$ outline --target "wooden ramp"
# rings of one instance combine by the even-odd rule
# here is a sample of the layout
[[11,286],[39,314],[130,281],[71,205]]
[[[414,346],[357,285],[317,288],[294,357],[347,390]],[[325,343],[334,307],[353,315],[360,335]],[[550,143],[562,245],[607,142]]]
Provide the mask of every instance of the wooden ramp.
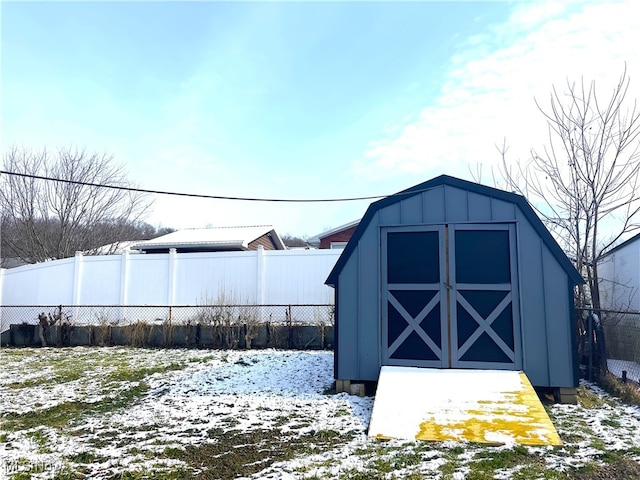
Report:
[[542,404],[525,374],[519,371],[439,369],[408,367],[383,366],[380,375],[369,430],[369,437],[389,439],[416,439],[438,441],[464,441],[494,444],[561,445],[561,441]]

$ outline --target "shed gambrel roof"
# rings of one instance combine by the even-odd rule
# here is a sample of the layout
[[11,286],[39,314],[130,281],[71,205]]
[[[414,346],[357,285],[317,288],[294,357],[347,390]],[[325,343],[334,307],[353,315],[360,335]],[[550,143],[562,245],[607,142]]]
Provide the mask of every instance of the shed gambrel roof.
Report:
[[434,188],[446,185],[512,203],[517,205],[553,255],[575,285],[586,283],[566,255],[536,214],[525,198],[520,195],[445,175],[441,175],[430,180],[414,186],[375,202],[370,205],[340,257],[326,280],[325,285],[335,286],[340,273],[357,246],[358,242],[377,211],[413,196]]

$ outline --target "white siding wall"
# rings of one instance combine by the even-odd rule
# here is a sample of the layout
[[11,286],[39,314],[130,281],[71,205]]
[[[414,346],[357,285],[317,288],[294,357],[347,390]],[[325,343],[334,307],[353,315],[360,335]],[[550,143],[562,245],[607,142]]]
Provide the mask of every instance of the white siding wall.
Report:
[[170,254],[130,254],[99,256],[84,256],[3,270],[0,285],[0,305],[13,306],[30,305],[203,305],[208,299],[218,304],[223,297],[226,303],[248,304],[333,304],[333,289],[324,285],[325,280],[340,255],[341,250],[311,250],[267,251],[261,250],[248,252],[231,252]]
[[640,311],[640,241],[634,241],[607,256],[599,263],[598,268],[600,283],[601,304],[604,309],[629,310]]

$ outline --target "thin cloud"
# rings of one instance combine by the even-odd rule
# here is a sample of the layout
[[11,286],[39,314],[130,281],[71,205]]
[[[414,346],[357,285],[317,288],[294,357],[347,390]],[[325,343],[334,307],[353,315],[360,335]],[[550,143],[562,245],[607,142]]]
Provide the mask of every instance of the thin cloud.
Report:
[[[354,173],[375,179],[393,176],[424,175],[445,173],[469,177],[469,167],[477,164],[494,165],[500,159],[495,147],[505,138],[519,156],[526,157],[531,147],[538,147],[546,141],[546,126],[543,117],[535,105],[534,98],[545,106],[553,84],[563,89],[568,78],[579,82],[582,75],[586,81],[595,80],[603,95],[609,94],[625,65],[632,79],[632,96],[636,96],[640,86],[640,75],[634,75],[640,66],[640,54],[636,47],[640,41],[640,24],[632,2],[609,4],[587,4],[577,11],[567,11],[547,5],[527,4],[518,6],[507,23],[491,27],[490,34],[475,36],[451,60],[447,80],[433,104],[423,107],[416,121],[395,127],[396,135],[383,138],[373,143],[365,155],[366,159],[354,165]],[[497,47],[494,38],[501,38],[505,45]]]

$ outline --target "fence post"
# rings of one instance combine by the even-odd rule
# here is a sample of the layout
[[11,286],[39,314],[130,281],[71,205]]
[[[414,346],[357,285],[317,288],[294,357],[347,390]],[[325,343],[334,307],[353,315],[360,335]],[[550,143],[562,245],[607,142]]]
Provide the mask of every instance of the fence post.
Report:
[[128,292],[129,286],[129,270],[130,266],[129,263],[130,259],[128,250],[123,250],[121,255],[120,276],[120,304],[122,307],[121,315],[122,313],[122,319],[126,321],[127,317]]
[[[3,311],[2,304],[3,290],[4,268],[0,268],[0,350],[2,347],[2,335],[4,331],[4,326]],[[7,329],[8,331],[8,326]]]
[[176,266],[177,252],[176,248],[170,248],[168,258],[169,263],[168,270],[168,290],[167,305],[173,305],[175,300],[176,278]]
[[588,336],[589,348],[588,371],[588,378],[591,383],[593,380],[592,376],[593,362],[594,343],[593,336],[593,317],[592,312],[589,312],[587,319],[588,321]]
[[82,286],[83,264],[83,253],[80,251],[76,251],[74,259],[74,268],[73,291],[72,306],[73,304],[73,312],[72,317],[73,321],[77,323],[79,320],[79,311],[77,307],[81,302]]
[[292,347],[292,308],[291,304],[289,304],[287,310],[287,325],[288,329],[287,344],[287,348],[291,349]]
[[81,293],[82,289],[82,273],[83,253],[80,251],[76,251],[74,259],[74,271],[73,286],[73,290],[72,305],[78,305],[80,302]]
[[264,248],[262,245],[258,245],[256,252],[256,304],[258,305],[256,319],[257,323],[263,323],[263,310],[262,305],[264,305],[264,281],[265,283],[264,272],[265,263]]
[[[608,367],[608,354],[606,348],[606,341],[603,324],[601,319],[598,314],[594,314],[595,330],[597,340],[598,354],[598,358],[599,362],[598,366],[600,374],[605,374],[609,372]],[[599,313],[602,315],[602,312]]]
[[0,305],[2,305],[3,291],[3,285],[4,273],[6,269],[2,268],[0,268]]

